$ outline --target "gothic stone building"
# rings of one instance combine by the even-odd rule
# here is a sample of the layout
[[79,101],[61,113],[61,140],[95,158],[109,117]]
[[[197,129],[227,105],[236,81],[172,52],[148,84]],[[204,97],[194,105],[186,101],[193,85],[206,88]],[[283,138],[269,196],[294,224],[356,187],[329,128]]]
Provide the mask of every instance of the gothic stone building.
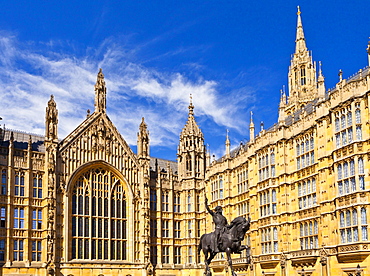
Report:
[[[370,132],[369,127],[370,73],[369,66],[347,79],[341,78],[334,89],[326,90],[323,74],[316,66],[306,45],[300,14],[298,11],[296,46],[288,72],[289,96],[282,93],[279,108],[279,120],[274,126],[255,135],[253,120],[250,125],[250,141],[231,151],[228,137],[226,141],[226,155],[211,162],[204,145],[204,137],[194,118],[194,107],[190,102],[188,119],[180,135],[177,163],[150,157],[149,133],[144,118],[139,127],[136,154],[132,151],[106,114],[106,88],[103,73],[99,71],[95,88],[95,111],[71,133],[61,141],[58,136],[58,113],[56,103],[52,95],[47,105],[45,121],[45,136],[28,135],[21,132],[2,129],[0,133],[0,171],[1,175],[0,214],[0,270],[2,275],[203,275],[202,260],[196,251],[201,234],[212,231],[212,223],[204,208],[204,195],[208,196],[212,208],[221,205],[228,220],[238,216],[250,216],[252,226],[245,236],[253,255],[251,263],[247,264],[245,255],[234,255],[234,262],[239,275],[360,275],[370,275],[370,248],[368,223],[370,219]],[[229,273],[221,254],[211,265],[215,276]],[[370,43],[367,50],[370,63]]]

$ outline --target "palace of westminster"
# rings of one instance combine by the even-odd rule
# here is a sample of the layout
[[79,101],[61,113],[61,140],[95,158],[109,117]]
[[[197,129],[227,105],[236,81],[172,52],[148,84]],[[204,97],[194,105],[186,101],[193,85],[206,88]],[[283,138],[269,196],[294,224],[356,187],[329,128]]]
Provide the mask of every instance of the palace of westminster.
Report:
[[[204,202],[208,196],[211,210],[220,205],[229,222],[237,216],[251,217],[251,224],[243,242],[250,246],[252,258],[248,264],[245,253],[233,255],[234,267],[238,275],[254,276],[259,275],[281,276],[298,275],[370,275],[370,71],[369,66],[344,80],[340,71],[336,88],[327,91],[321,68],[317,68],[307,48],[299,10],[294,51],[288,71],[289,94],[282,93],[278,111],[278,122],[272,127],[256,134],[252,118],[250,124],[250,140],[231,151],[228,136],[225,145],[225,156],[212,162],[206,149],[203,134],[194,117],[194,106],[190,102],[187,121],[180,135],[176,162],[151,157],[149,132],[143,117],[137,133],[137,153],[133,152],[106,113],[106,87],[102,70],[98,74],[95,89],[95,110],[71,133],[63,139],[58,138],[58,110],[56,101],[52,95],[46,106],[45,136],[31,135],[19,131],[0,129],[0,274],[11,276],[20,275],[105,275],[156,276],[204,275],[204,255],[197,252],[201,234],[212,232],[212,217],[206,213]],[[211,265],[214,276],[229,275],[230,270],[220,252]],[[370,42],[366,51],[370,62]]]

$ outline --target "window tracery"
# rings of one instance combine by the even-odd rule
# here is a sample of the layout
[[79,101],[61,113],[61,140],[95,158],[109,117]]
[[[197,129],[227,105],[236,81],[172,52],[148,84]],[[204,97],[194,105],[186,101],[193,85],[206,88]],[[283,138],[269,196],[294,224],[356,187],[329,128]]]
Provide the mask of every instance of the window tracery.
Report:
[[127,209],[126,196],[121,182],[113,173],[101,168],[90,170],[79,177],[72,192],[72,259],[82,259],[127,260]]

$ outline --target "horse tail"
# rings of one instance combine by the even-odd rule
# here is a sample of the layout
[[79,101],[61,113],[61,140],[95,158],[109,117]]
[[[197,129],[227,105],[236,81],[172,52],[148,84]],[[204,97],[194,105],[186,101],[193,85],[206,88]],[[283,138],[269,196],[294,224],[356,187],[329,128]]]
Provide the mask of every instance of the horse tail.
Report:
[[199,255],[202,249],[202,243],[204,235],[205,234],[203,234],[200,239],[200,241],[198,245],[198,255]]

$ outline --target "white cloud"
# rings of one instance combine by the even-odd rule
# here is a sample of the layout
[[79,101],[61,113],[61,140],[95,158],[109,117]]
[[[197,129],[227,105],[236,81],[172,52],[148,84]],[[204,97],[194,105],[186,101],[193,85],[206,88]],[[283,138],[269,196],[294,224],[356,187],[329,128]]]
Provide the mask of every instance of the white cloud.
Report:
[[[111,38],[103,42],[100,48],[81,57],[72,56],[59,51],[57,47],[61,42],[56,43],[50,42],[42,46],[48,48],[41,53],[38,49],[27,47],[22,47],[14,36],[3,34],[0,40],[0,83],[2,90],[0,97],[0,115],[8,128],[43,134],[45,110],[50,94],[54,94],[59,112],[59,135],[62,139],[85,119],[87,109],[94,110],[94,87],[98,67],[102,67],[105,74],[108,92],[108,114],[112,120],[129,144],[136,144],[136,134],[142,115],[146,118],[151,134],[151,146],[162,145],[172,146],[177,144],[179,134],[186,121],[187,107],[189,103],[189,95],[193,94],[196,116],[205,116],[219,125],[234,129],[238,131],[245,126],[245,122],[234,115],[239,111],[238,101],[243,101],[250,94],[241,95],[225,100],[220,97],[220,84],[214,80],[205,80],[200,78],[194,81],[179,73],[161,72],[152,68],[148,68],[132,60],[135,50],[125,49],[120,46]],[[236,91],[234,95],[240,92]]]

